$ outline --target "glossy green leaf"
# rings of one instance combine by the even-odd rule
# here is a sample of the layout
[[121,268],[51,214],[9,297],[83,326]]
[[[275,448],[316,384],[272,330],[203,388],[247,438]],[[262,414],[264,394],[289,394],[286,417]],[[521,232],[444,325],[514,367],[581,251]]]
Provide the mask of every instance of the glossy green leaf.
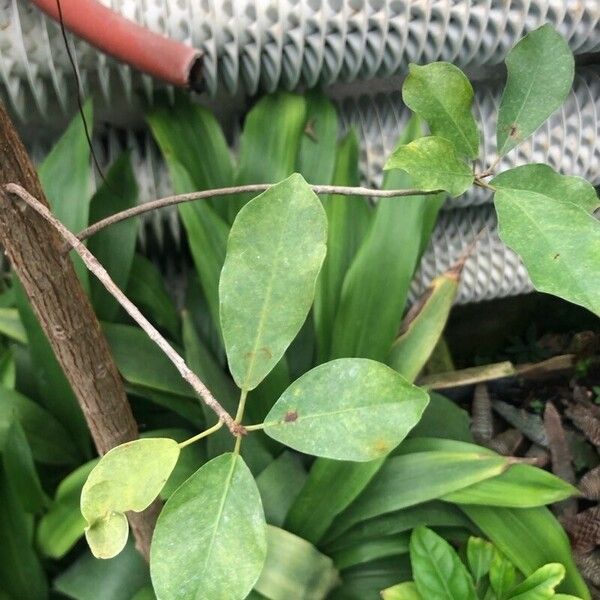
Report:
[[34,385],[41,404],[63,427],[67,432],[65,441],[66,445],[75,445],[80,456],[89,457],[91,449],[89,430],[78,402],[56,358],[48,340],[33,311],[22,287],[15,277],[13,281],[16,292],[16,299],[20,316],[27,333],[29,351],[35,379]]
[[313,90],[306,93],[304,97],[306,104],[305,125],[301,138],[297,160],[297,169],[307,181],[313,184],[328,184],[332,183],[336,161],[336,147],[338,135],[339,121],[335,107],[329,98],[320,90]]
[[454,549],[442,538],[428,528],[421,526],[413,531],[410,542],[410,554],[414,580],[420,594],[425,598],[435,598],[441,600],[477,600],[473,580]]
[[514,565],[496,550],[494,553],[490,566],[489,574],[490,586],[498,598],[502,599],[507,597],[508,593],[515,585],[517,581],[517,574]]
[[362,543],[369,540],[376,540],[384,536],[400,534],[408,531],[420,525],[425,525],[438,528],[443,527],[468,528],[470,523],[463,513],[452,505],[436,501],[423,503],[397,511],[385,514],[359,523],[336,539],[330,541],[326,540],[324,548],[328,553],[337,550]]
[[[135,219],[127,219],[95,234],[88,242],[88,247],[107,271],[119,288],[125,289],[128,281],[134,255],[138,225]],[[106,180],[91,199],[90,208],[90,222],[96,222],[108,216],[136,205],[138,194],[138,190],[129,155],[124,154],[114,162],[106,175]],[[113,320],[118,313],[119,305],[113,297],[104,287],[97,278],[93,277],[90,281],[91,298],[98,317],[104,320]]]
[[37,544],[43,554],[51,558],[58,559],[62,558],[85,533],[86,522],[80,510],[80,497],[83,486],[89,474],[96,464],[98,460],[93,460],[81,466],[67,476],[58,486],[55,497],[49,509],[41,518],[36,532]]
[[411,177],[414,186],[418,189],[425,191],[445,190],[453,197],[459,196],[473,185],[474,176],[471,167],[457,155],[452,143],[444,138],[436,136],[418,138],[408,144],[397,147],[388,159],[385,165],[385,170],[400,169],[407,172]]
[[565,576],[565,570],[564,566],[558,563],[550,563],[539,568],[522,582],[510,591],[506,600],[546,600],[555,596],[555,589]]
[[317,550],[312,544],[284,530],[271,526],[267,526],[267,554],[263,570],[255,586],[255,590],[270,600],[287,600],[324,599],[333,586],[337,583],[338,575],[331,559]]
[[10,481],[23,507],[28,513],[39,514],[48,505],[49,500],[43,490],[33,460],[32,454],[26,436],[18,419],[14,418],[7,431],[0,449],[6,475]]
[[[66,227],[74,233],[78,232],[88,225],[89,217],[89,206],[91,195],[91,179],[90,150],[81,116],[77,111],[67,129],[55,144],[38,169],[39,178],[46,196],[54,214]],[[89,280],[87,270],[79,257],[74,257],[75,268],[84,288],[88,287]],[[92,102],[88,99],[83,106],[83,112],[91,134],[94,119]]]
[[437,62],[422,66],[409,64],[409,74],[403,83],[402,94],[404,103],[414,112],[426,120],[433,135],[439,136],[451,141],[458,153],[471,158],[476,158],[479,151],[479,134],[475,120],[472,114],[472,106],[474,93],[470,82],[463,72],[454,65],[444,62]]
[[489,572],[493,558],[496,552],[492,544],[482,538],[470,537],[467,544],[467,563],[476,586]]
[[125,512],[129,511],[140,512],[149,506],[159,494],[174,468],[180,453],[179,446],[174,440],[165,438],[148,438],[125,443],[113,449],[103,456],[91,472],[82,490],[81,499],[81,511],[88,524],[86,531],[86,537],[93,553],[97,558],[111,558],[122,550],[127,540],[128,528]]
[[316,280],[326,252],[326,217],[320,202],[300,175],[295,174],[256,197],[240,212],[231,230],[219,286],[221,324],[231,372],[239,387],[247,391],[255,388],[278,362],[302,326],[313,300]]
[[54,580],[54,587],[56,591],[71,599],[78,600],[98,600],[99,596],[104,600],[130,600],[144,586],[149,582],[149,575],[147,565],[140,553],[135,548],[132,540],[118,556],[109,560],[98,560],[88,553],[83,554]]
[[27,344],[27,335],[19,314],[18,309],[14,308],[0,308],[0,333],[11,339],[23,344]]
[[[332,196],[320,196],[328,218],[328,230],[327,253],[317,284],[313,311],[320,363],[328,359],[331,349],[331,342],[335,317],[338,309],[344,278],[361,243],[373,215],[373,211],[363,197],[331,195]],[[352,130],[339,144],[333,180],[333,184],[356,186],[360,185],[358,163],[359,148],[356,133]]]
[[[240,139],[239,166],[236,182],[239,185],[257,183],[275,183],[289,176],[296,170],[297,160],[306,123],[306,102],[303,96],[283,91],[261,97],[245,117],[243,129]],[[230,221],[232,221],[240,208],[253,198],[251,194],[243,194],[228,201]]]
[[0,355],[0,386],[13,390],[15,389],[16,383],[17,368],[13,349],[9,349]]
[[179,317],[173,301],[166,288],[164,278],[155,265],[142,255],[135,253],[133,260],[126,290],[127,296],[159,327],[163,329],[174,339],[178,339],[180,335],[180,326]]
[[435,278],[421,297],[410,309],[403,322],[399,336],[394,343],[387,363],[409,380],[414,381],[429,359],[442,334],[450,313],[458,288],[460,274],[452,270]]
[[48,587],[44,570],[31,542],[31,534],[33,527],[33,517],[27,514],[22,506],[11,482],[7,477],[4,467],[0,465],[0,540],[0,589],[9,595],[10,600],[25,599],[35,599],[45,600],[48,596]]
[[498,114],[497,133],[498,153],[501,157],[532,134],[564,101],[571,87],[574,76],[574,61],[572,53],[566,41],[550,24],[546,24],[523,37],[508,54],[505,61],[508,73],[507,82],[502,97]]
[[0,441],[4,440],[13,419],[18,419],[28,441],[34,460],[41,463],[60,465],[76,463],[78,456],[78,452],[65,429],[58,420],[42,407],[16,391],[0,386]]
[[437,437],[466,442],[474,442],[470,430],[470,416],[465,409],[459,407],[456,403],[441,395],[431,391],[429,394],[430,401],[420,420],[410,433],[410,437]]
[[[313,543],[319,542],[332,523],[335,517],[348,507],[364,489],[383,464],[384,458],[361,463],[354,463],[323,459],[317,459],[313,464],[306,483],[292,506],[285,522],[285,528],[297,534]],[[324,493],[327,493],[327,502],[323,502]]]
[[158,519],[153,540],[150,563],[152,579],[157,596],[165,600],[176,598],[184,600],[193,597],[198,600],[219,598],[244,599],[251,590],[260,575],[266,557],[266,528],[258,490],[249,470],[241,458],[228,452],[208,462],[191,477],[169,498]]
[[376,539],[368,540],[357,545],[342,549],[332,554],[332,557],[337,568],[343,570],[370,561],[393,556],[397,556],[408,553],[410,535],[407,533],[392,535],[387,535]]
[[578,490],[574,487],[561,479],[546,471],[529,465],[517,464],[498,476],[443,496],[443,500],[460,504],[469,504],[523,508],[540,506],[557,502],[578,494]]
[[462,505],[461,509],[496,547],[526,576],[531,574],[543,565],[553,562],[561,563],[566,569],[566,578],[559,587],[559,591],[577,595],[585,600],[589,600],[590,595],[574,563],[568,539],[561,525],[546,507],[515,509],[511,508]]
[[597,265],[597,258],[600,254],[600,223],[583,206],[589,209],[592,203],[588,188],[575,178],[565,178],[555,192],[546,184],[536,187],[540,171],[535,167],[526,166],[506,172],[492,180],[492,185],[496,187],[495,202],[499,223],[499,234],[503,241],[522,257],[532,281],[538,290],[553,294],[585,307],[600,316],[600,278],[591,276]]
[[[334,324],[331,354],[331,358],[352,357],[371,358],[375,360],[385,361],[401,323],[411,280],[422,250],[424,238],[428,238],[432,221],[445,197],[441,194],[433,196],[421,196],[381,199],[377,204],[371,224],[345,277]],[[406,173],[399,171],[385,173],[383,187],[389,189],[412,187],[412,181]],[[421,122],[414,117],[408,124],[400,142],[407,143],[421,134]]]
[[266,520],[270,525],[282,526],[291,507],[303,487],[307,477],[306,471],[297,455],[290,452],[285,451],[260,473],[256,481],[261,497]]
[[291,385],[280,398],[265,419],[264,430],[271,437],[299,451],[328,458],[343,460],[368,461],[383,456],[399,444],[418,421],[428,402],[428,396],[385,365],[366,359],[338,359],[314,368]]
[[410,580],[409,582],[405,582],[386,589],[381,591],[381,596],[383,600],[422,600],[422,596],[420,595],[414,582]]
[[[443,495],[499,474],[508,467],[507,458],[481,453],[427,451],[389,457],[367,488],[348,509],[337,518],[329,534],[331,538],[337,536],[359,522],[439,497]],[[427,472],[427,477],[422,476]]]

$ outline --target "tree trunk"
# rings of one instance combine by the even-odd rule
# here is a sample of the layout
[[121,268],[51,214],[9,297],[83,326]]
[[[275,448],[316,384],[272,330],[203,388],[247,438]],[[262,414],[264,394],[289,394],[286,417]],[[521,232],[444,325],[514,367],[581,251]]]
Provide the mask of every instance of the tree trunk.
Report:
[[[4,191],[3,186],[8,183],[18,183],[41,202],[49,206],[31,161],[2,103],[0,103],[0,200],[0,241],[28,297],[32,307],[72,388],[81,407],[98,452],[102,455],[115,446],[138,437],[138,431],[121,379],[98,320],[76,274],[69,256],[63,253],[64,243],[56,232],[34,211]],[[157,510],[156,505],[143,513],[130,513],[129,518],[138,549],[147,559]]]

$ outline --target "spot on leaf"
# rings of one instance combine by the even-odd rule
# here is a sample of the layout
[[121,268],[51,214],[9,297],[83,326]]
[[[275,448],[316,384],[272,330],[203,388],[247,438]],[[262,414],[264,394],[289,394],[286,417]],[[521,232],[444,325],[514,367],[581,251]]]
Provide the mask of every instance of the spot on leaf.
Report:
[[298,411],[296,410],[288,410],[284,417],[284,422],[294,422],[297,420],[298,416]]

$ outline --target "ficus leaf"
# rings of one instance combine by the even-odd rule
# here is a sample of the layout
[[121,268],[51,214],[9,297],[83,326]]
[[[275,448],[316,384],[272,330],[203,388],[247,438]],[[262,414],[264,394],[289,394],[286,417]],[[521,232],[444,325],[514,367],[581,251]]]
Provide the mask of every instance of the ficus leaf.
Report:
[[585,307],[600,316],[600,278],[591,276],[597,267],[600,250],[600,223],[588,212],[594,204],[589,188],[577,178],[554,175],[549,177],[547,183],[543,182],[541,175],[544,171],[536,165],[526,165],[503,173],[490,182],[496,188],[495,202],[499,223],[500,238],[521,257],[536,288],[541,291],[553,294]]
[[565,567],[559,563],[549,563],[539,568],[522,582],[511,590],[509,594],[506,596],[507,600],[544,600],[555,597],[554,591],[556,587],[565,577]]
[[519,41],[506,57],[507,73],[507,82],[502,97],[498,114],[497,131],[498,156],[502,156],[527,138],[563,103],[571,87],[574,76],[574,61],[572,52],[564,39],[551,25],[547,24],[531,32]]
[[301,377],[288,388],[276,403],[265,419],[265,432],[276,440],[302,452],[339,460],[369,461],[386,454],[399,444],[418,421],[428,402],[427,394],[411,384],[390,368],[380,363],[367,359],[338,359],[316,367]]
[[254,389],[275,366],[300,329],[308,313],[313,300],[316,280],[326,252],[327,220],[320,201],[300,175],[294,174],[255,198],[240,211],[231,229],[225,262],[221,275],[219,287],[221,325],[231,372],[238,386],[245,390]]
[[420,526],[413,531],[410,542],[410,552],[412,568],[416,586],[419,592],[423,598],[435,598],[441,600],[477,600],[473,581],[454,549],[441,537],[426,527]]
[[176,490],[166,503],[158,519],[151,548],[150,567],[152,579],[157,596],[163,600],[180,599],[212,600],[218,598],[241,600],[249,594],[262,570],[266,554],[266,526],[258,489],[248,468],[241,457],[232,453],[226,453],[209,461]]
[[489,574],[490,584],[492,589],[498,598],[505,598],[509,590],[513,588],[517,580],[517,575],[515,567],[512,563],[495,550],[490,566]]
[[452,143],[444,138],[437,136],[429,136],[414,140],[408,144],[397,147],[388,159],[385,165],[384,169],[400,169],[405,171],[411,176],[413,184],[416,188],[426,191],[444,190],[449,192],[451,196],[455,197],[460,195],[472,185],[474,177],[471,167],[462,159],[458,156]]
[[381,594],[382,600],[422,600],[422,596],[420,595],[414,582],[412,581],[396,584],[395,586],[382,590]]
[[471,84],[466,76],[458,67],[446,62],[437,62],[422,66],[409,64],[409,74],[403,84],[402,94],[404,103],[427,122],[433,135],[440,136],[452,142],[458,154],[471,158],[476,158],[479,150],[479,134],[476,123],[471,111],[474,93]]
[[111,558],[122,550],[127,540],[128,528],[125,512],[130,511],[140,512],[149,506],[158,495],[175,466],[180,452],[178,444],[174,440],[165,438],[146,438],[122,444],[105,454],[90,473],[83,487],[81,495],[81,511],[88,524],[86,531],[86,537],[93,553],[97,558]]
[[489,542],[481,538],[474,537],[470,537],[467,543],[467,563],[476,585],[488,574],[495,552],[493,545]]

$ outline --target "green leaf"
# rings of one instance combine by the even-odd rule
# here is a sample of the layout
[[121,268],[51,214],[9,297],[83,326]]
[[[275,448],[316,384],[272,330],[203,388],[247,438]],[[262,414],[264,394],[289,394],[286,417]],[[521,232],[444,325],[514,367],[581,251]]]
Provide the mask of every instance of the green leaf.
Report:
[[[328,537],[332,538],[340,535],[354,525],[362,521],[437,498],[445,494],[499,474],[505,470],[508,464],[506,458],[483,453],[424,451],[388,458],[378,473],[357,500],[336,519]],[[427,477],[422,476],[427,472]]]
[[282,526],[291,507],[301,490],[307,478],[307,474],[298,456],[286,450],[259,474],[256,481],[261,497],[266,520],[270,525]]
[[565,577],[565,570],[564,566],[558,563],[550,563],[539,568],[521,583],[512,589],[507,597],[507,600],[544,600],[555,597],[554,591],[556,587]]
[[[124,289],[128,281],[134,254],[137,235],[137,222],[133,219],[128,219],[111,226],[95,234],[88,242],[88,247],[106,270],[119,288]],[[138,193],[138,189],[131,166],[129,154],[123,154],[112,165],[106,176],[106,180],[92,198],[90,205],[90,222],[96,222],[108,216],[136,205]],[[98,317],[105,320],[113,320],[118,313],[119,305],[96,277],[90,279],[91,298]]]
[[326,252],[326,217],[320,202],[300,175],[295,174],[261,194],[243,208],[232,227],[219,286],[221,324],[231,372],[238,386],[245,390],[251,390],[259,384],[281,358],[303,324],[313,301],[316,279]]
[[347,569],[365,562],[393,556],[397,556],[408,553],[409,549],[409,537],[408,532],[396,535],[387,535],[376,539],[368,540],[357,545],[342,549],[332,554],[332,557],[337,568],[341,570]]
[[498,156],[502,156],[527,138],[563,103],[571,87],[574,76],[574,61],[572,53],[564,38],[554,30],[551,25],[546,24],[523,37],[508,54],[506,60],[508,74],[506,86],[503,93],[498,114],[497,131]]
[[314,368],[296,381],[286,390],[265,419],[264,430],[272,438],[302,452],[339,460],[369,461],[385,455],[401,442],[410,430],[418,421],[428,402],[428,396],[387,366],[367,359],[338,359]]
[[412,581],[405,582],[386,589],[381,592],[381,596],[383,600],[423,600],[417,589],[416,584]]
[[[348,507],[364,489],[383,464],[384,458],[362,463],[354,463],[322,459],[317,459],[313,464],[306,482],[300,493],[292,506],[285,522],[285,528],[297,534],[313,543],[319,542],[332,523],[335,517]],[[328,502],[322,502],[325,493]]]
[[80,510],[80,501],[81,491],[87,477],[98,461],[94,460],[81,466],[67,476],[58,486],[55,497],[48,511],[42,516],[37,529],[37,544],[43,554],[51,558],[58,559],[62,558],[85,533],[86,522]]
[[[39,167],[38,172],[41,184],[54,214],[71,232],[76,233],[88,225],[91,177],[90,162],[90,151],[81,116],[77,111],[66,130]],[[83,286],[87,289],[89,280],[87,270],[79,257],[74,257],[75,268]],[[82,108],[88,127],[93,128],[93,106],[91,100],[87,100]]]
[[284,530],[271,526],[267,526],[267,555],[261,575],[255,586],[255,590],[270,600],[287,600],[324,599],[338,580],[338,574],[331,559],[320,552],[308,542]]
[[450,140],[459,154],[472,158],[477,158],[479,150],[479,135],[476,122],[472,114],[472,107],[474,92],[469,80],[461,70],[452,64],[444,62],[437,62],[422,66],[409,64],[409,74],[403,83],[402,94],[404,103],[414,112],[428,122],[432,134]]
[[[236,180],[237,185],[257,183],[275,183],[284,179],[295,171],[306,120],[306,102],[303,96],[282,91],[261,98],[246,115],[243,129],[240,139],[239,168]],[[253,197],[248,194],[242,194],[229,200],[229,211],[230,221],[233,221],[240,208]]]
[[474,442],[470,430],[470,415],[463,409],[459,407],[456,403],[441,395],[431,391],[429,394],[430,401],[420,420],[410,433],[410,437],[440,437],[467,442]]
[[397,147],[385,163],[384,170],[399,169],[407,172],[411,176],[413,184],[416,188],[424,191],[447,190],[452,197],[459,196],[473,184],[474,176],[470,166],[458,156],[451,142],[442,137],[430,136],[417,139],[408,144]]
[[574,487],[561,479],[546,471],[529,465],[521,465],[517,464],[498,476],[443,496],[443,500],[460,504],[469,504],[523,508],[540,506],[557,502],[578,494],[578,490]]
[[490,566],[489,576],[491,588],[500,600],[506,598],[510,589],[514,587],[517,581],[517,575],[515,567],[510,561],[505,558],[496,550],[494,553]]
[[5,472],[4,467],[0,465],[0,538],[2,542],[0,546],[0,589],[9,595],[10,600],[25,599],[36,599],[45,600],[48,596],[48,589],[45,572],[31,542],[31,534],[33,527],[33,517],[25,512],[13,487]]
[[473,582],[467,570],[454,550],[445,540],[426,527],[420,526],[413,531],[410,542],[410,553],[414,579],[419,593],[425,598],[435,598],[441,600],[477,600]]
[[[385,361],[402,320],[410,283],[424,244],[430,233],[431,216],[436,214],[444,199],[442,194],[434,196],[422,196],[381,199],[377,204],[371,225],[345,277],[334,324],[331,354],[331,358],[356,357]],[[390,189],[411,187],[412,181],[406,173],[399,171],[390,171],[385,174],[383,188]],[[421,134],[421,121],[412,118],[400,140],[405,143]]]
[[139,254],[134,254],[130,275],[127,284],[126,292],[131,301],[147,313],[148,317],[159,327],[165,330],[174,339],[178,339],[180,335],[180,325],[178,313],[171,298],[166,289],[164,277],[148,259]]
[[565,532],[554,516],[546,507],[517,509],[509,508],[462,505],[461,508],[490,541],[523,573],[527,576],[542,566],[551,562],[561,563],[566,569],[566,576],[558,591],[577,595],[586,600],[591,597],[573,561],[570,545]]
[[[328,218],[328,230],[327,253],[317,284],[313,312],[320,362],[324,362],[329,357],[335,317],[338,309],[344,278],[360,245],[370,222],[373,212],[363,197],[332,195],[320,197]],[[341,142],[339,146],[333,179],[333,184],[355,186],[360,185],[358,165],[359,146],[355,132],[351,131]]]
[[203,466],[170,497],[159,517],[153,539],[150,564],[152,579],[157,596],[165,600],[174,598],[183,599],[212,600],[216,598],[244,599],[250,591],[260,575],[266,557],[266,528],[258,490],[250,472],[241,457],[228,452],[212,460]]
[[103,600],[132,600],[132,596],[149,582],[148,567],[141,555],[134,547],[134,543],[130,541],[118,556],[109,560],[98,560],[88,553],[83,554],[54,580],[54,587],[57,592],[75,600],[98,600],[100,593]]
[[585,307],[600,316],[600,278],[589,276],[595,272],[600,251],[600,223],[585,209],[578,205],[578,195],[582,192],[580,204],[589,208],[591,200],[579,180],[572,178],[564,179],[554,192],[545,185],[535,187],[540,170],[527,166],[505,172],[491,182],[496,187],[495,202],[499,223],[499,233],[502,240],[522,257],[532,281],[538,290],[553,294]]
[[410,309],[402,325],[400,334],[393,344],[387,363],[410,381],[414,381],[427,362],[440,339],[450,313],[458,288],[460,274],[452,270],[435,278],[421,297]]
[[467,563],[476,586],[478,586],[479,582],[489,573],[492,561],[496,553],[492,544],[482,538],[470,537],[467,544]]
[[56,465],[72,464],[78,461],[77,450],[65,429],[50,413],[31,400],[13,390],[0,386],[0,441],[4,440],[12,421],[16,417],[22,427],[32,452],[33,457],[37,462]]
[[27,335],[19,314],[18,309],[14,308],[0,308],[0,333],[5,336],[22,344],[27,344]]
[[86,531],[86,537],[93,553],[97,558],[111,558],[122,550],[127,540],[128,528],[125,512],[129,511],[140,512],[149,506],[159,494],[174,468],[180,453],[179,446],[174,440],[165,438],[148,438],[125,443],[111,450],[103,456],[91,472],[82,490],[81,499],[81,511],[88,524]]
[[43,490],[34,464],[32,454],[26,436],[17,418],[13,420],[4,437],[4,442],[1,448],[3,464],[7,477],[10,481],[24,509],[29,513],[38,514],[47,506],[49,500]]
[[321,90],[312,90],[303,95],[306,103],[306,118],[304,130],[301,139],[296,168],[306,180],[313,184],[331,184],[336,160],[336,147],[339,125],[338,116],[334,105]]

